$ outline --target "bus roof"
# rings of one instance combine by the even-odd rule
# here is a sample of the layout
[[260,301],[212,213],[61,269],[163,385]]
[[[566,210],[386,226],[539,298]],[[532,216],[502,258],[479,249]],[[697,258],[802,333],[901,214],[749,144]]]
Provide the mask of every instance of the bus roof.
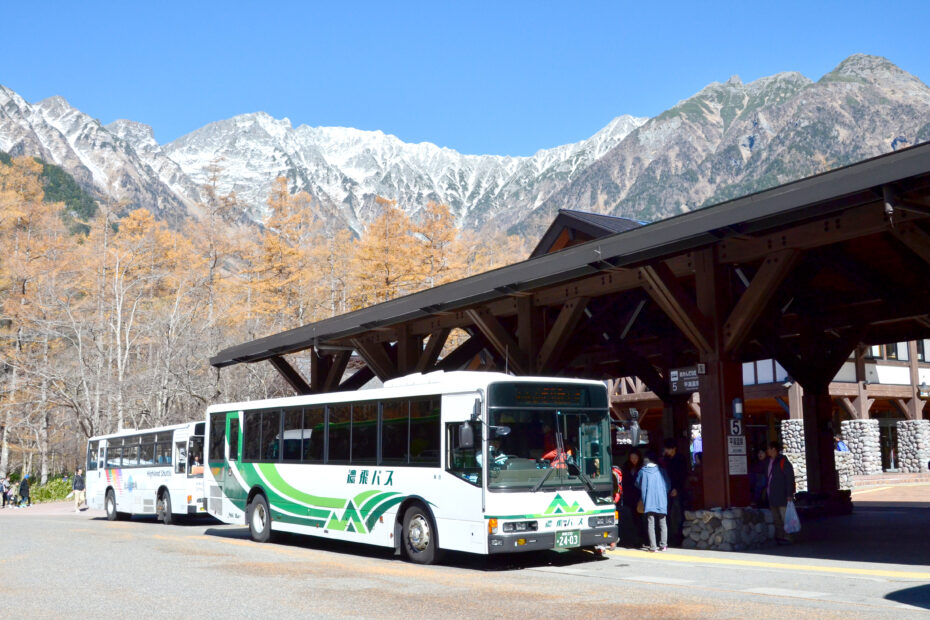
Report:
[[190,422],[146,429],[124,429],[118,432],[102,435],[93,436],[87,440],[90,441],[122,437],[143,434],[172,431],[189,428],[193,428],[195,424],[203,422],[203,420],[195,420]]
[[284,406],[307,405],[365,400],[376,400],[394,397],[400,394],[415,396],[436,394],[465,393],[487,388],[490,384],[500,382],[552,382],[605,385],[600,381],[559,377],[543,377],[515,376],[499,372],[477,371],[437,371],[425,374],[416,373],[385,382],[384,387],[364,390],[304,395],[254,401],[244,401],[212,405],[207,409],[207,413],[246,409],[257,409]]

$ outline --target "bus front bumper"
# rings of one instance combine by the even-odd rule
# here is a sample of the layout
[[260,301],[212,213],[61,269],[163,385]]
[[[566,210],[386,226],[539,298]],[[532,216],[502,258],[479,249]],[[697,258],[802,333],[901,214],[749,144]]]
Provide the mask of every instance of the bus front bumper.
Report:
[[[556,547],[556,532],[521,532],[506,534],[494,534],[488,536],[489,545],[488,554],[523,552],[556,549],[568,549],[572,547]],[[580,530],[580,541],[577,547],[591,547],[599,545],[609,545],[619,541],[618,526],[612,526],[584,529]]]

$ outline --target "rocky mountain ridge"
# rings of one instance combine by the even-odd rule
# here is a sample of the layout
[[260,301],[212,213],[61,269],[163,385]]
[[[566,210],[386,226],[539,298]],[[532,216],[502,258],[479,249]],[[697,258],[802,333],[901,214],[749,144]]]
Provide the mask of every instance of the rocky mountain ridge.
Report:
[[31,105],[10,89],[0,86],[0,151],[38,156],[65,169],[98,198],[130,208],[144,206],[166,220],[178,222],[200,215],[204,184],[215,179],[219,193],[235,191],[246,212],[260,219],[273,178],[284,174],[292,191],[307,190],[324,216],[359,232],[377,213],[376,196],[392,198],[413,216],[430,200],[448,204],[461,228],[507,230],[537,238],[559,208],[582,209],[646,220],[659,219],[930,139],[930,90],[919,79],[881,58],[855,54],[815,83],[797,72],[782,73],[745,84],[738,78],[712,84],[652,119],[620,116],[587,140],[540,151],[529,157],[463,154],[429,143],[409,144],[381,131],[299,125],[258,112],[211,123],[170,143],[158,145],[149,126],[123,119],[104,125],[55,96]]

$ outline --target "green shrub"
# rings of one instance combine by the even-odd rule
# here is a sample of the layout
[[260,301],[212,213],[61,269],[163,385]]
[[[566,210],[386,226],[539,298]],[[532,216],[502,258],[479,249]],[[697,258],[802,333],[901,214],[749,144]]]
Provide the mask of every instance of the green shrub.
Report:
[[72,490],[72,482],[70,479],[66,480],[62,478],[48,479],[46,484],[37,486],[29,490],[33,502],[38,503],[65,500],[67,496]]

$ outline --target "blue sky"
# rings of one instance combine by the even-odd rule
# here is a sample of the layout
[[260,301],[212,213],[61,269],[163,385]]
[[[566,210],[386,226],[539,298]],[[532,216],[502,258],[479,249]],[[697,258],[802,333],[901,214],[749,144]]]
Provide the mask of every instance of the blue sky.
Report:
[[105,123],[123,117],[153,125],[158,141],[167,142],[212,121],[260,110],[299,124],[348,126],[391,133],[408,142],[428,141],[464,152],[518,155],[586,138],[620,114],[654,116],[711,83],[737,74],[745,81],[792,69],[816,80],[854,52],[881,55],[930,83],[930,38],[923,31],[930,20],[930,1],[686,2],[402,2],[127,2],[5,2],[0,10],[0,81],[32,102],[56,94]]

